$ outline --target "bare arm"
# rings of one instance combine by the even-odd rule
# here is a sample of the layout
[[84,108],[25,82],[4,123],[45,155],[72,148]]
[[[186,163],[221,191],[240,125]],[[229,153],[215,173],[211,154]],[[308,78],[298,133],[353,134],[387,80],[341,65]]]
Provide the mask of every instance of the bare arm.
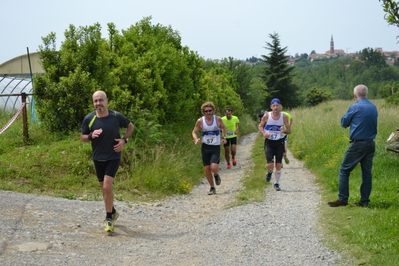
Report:
[[130,122],[127,127],[126,130],[124,137],[120,139],[115,139],[115,141],[119,142],[115,145],[114,146],[114,151],[117,152],[121,152],[123,147],[127,142],[127,140],[131,135],[133,131],[134,127],[134,125]]
[[267,122],[268,118],[268,113],[265,113],[260,122],[258,126],[258,130],[264,138],[266,138],[270,137],[270,133],[266,132],[264,129],[265,126]]
[[290,121],[289,122],[288,117],[284,114],[283,113],[284,128],[282,130],[283,133],[286,134],[290,134],[291,132],[291,128],[292,118],[291,120],[291,124]]
[[217,117],[217,121],[219,125],[222,135],[222,142],[225,143],[226,141],[226,127],[222,120],[218,115]]
[[131,134],[132,135],[134,129],[134,125],[130,122],[127,127],[124,137],[124,138],[128,138],[126,139],[130,138]]
[[222,137],[225,137],[226,135],[226,127],[225,125],[219,116],[217,118],[218,123],[222,133]]
[[80,138],[82,142],[89,142],[90,141],[88,137],[90,135],[85,134],[81,134]]
[[197,134],[200,129],[201,131],[202,126],[202,122],[201,118],[197,120],[192,132],[192,136],[194,140],[194,142],[197,146],[198,142],[199,144],[200,138],[198,138]]

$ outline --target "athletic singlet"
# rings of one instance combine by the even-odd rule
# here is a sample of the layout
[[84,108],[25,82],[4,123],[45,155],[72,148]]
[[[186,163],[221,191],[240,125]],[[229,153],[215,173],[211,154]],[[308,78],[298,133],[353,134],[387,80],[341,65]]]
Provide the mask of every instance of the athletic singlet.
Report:
[[205,118],[205,116],[202,117],[202,143],[209,145],[220,145],[220,129],[217,123],[216,115],[212,115],[212,122],[211,124],[207,124]]
[[265,123],[264,131],[266,131],[270,133],[270,137],[267,139],[274,140],[278,140],[282,138],[284,138],[285,134],[281,132],[281,126],[285,125],[284,124],[283,118],[283,114],[281,112],[278,120],[274,120],[272,117],[272,112],[268,112],[268,120],[266,124]]

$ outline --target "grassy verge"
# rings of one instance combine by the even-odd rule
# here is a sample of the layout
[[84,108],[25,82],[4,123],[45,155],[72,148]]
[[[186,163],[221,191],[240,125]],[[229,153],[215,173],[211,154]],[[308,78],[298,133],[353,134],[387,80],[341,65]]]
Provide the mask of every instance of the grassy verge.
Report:
[[297,109],[289,112],[295,119],[293,126],[293,132],[290,138],[290,149],[297,159],[303,160],[307,168],[314,172],[322,189],[323,202],[320,208],[322,216],[321,227],[331,248],[343,251],[347,256],[357,258],[356,265],[399,265],[399,211],[399,203],[398,199],[399,187],[399,182],[397,178],[399,174],[398,162],[399,158],[396,154],[385,151],[385,143],[388,137],[398,126],[396,109],[384,108],[382,100],[373,101],[377,106],[379,111],[378,132],[376,140],[376,152],[373,167],[373,187],[369,208],[360,208],[353,205],[360,197],[361,171],[358,165],[350,175],[350,192],[349,207],[331,208],[325,203],[337,199],[338,189],[338,170],[345,152],[348,147],[349,129],[343,129],[340,125],[340,118],[354,101],[334,101],[309,109]]
[[[0,189],[28,193],[47,195],[72,199],[91,200],[101,200],[102,198],[91,158],[91,145],[80,141],[80,133],[76,132],[69,135],[59,135],[46,132],[36,124],[29,124],[29,141],[26,146],[23,141],[22,122],[19,117],[0,137]],[[203,168],[201,158],[201,145],[194,145],[191,134],[195,121],[188,121],[186,125],[178,125],[165,130],[162,134],[162,143],[148,145],[141,140],[132,138],[124,148],[121,164],[115,179],[115,197],[119,200],[150,201],[172,195],[188,193],[203,177]],[[249,115],[240,116],[241,134],[253,132],[255,123]],[[0,118],[0,125],[6,124],[10,116],[3,114]]]
[[[0,189],[28,193],[47,195],[72,199],[93,200],[98,200],[102,199],[91,158],[91,145],[80,141],[80,133],[76,132],[69,135],[57,135],[46,132],[36,124],[29,124],[29,141],[26,146],[23,141],[22,122],[19,117],[0,137]],[[164,142],[151,146],[137,145],[133,139],[124,148],[121,164],[115,179],[115,197],[119,200],[138,200],[143,201],[156,199],[175,194],[183,194],[188,192],[203,178],[199,147],[193,144],[191,133],[194,121],[189,125],[180,127],[174,138],[165,138]],[[10,117],[3,115],[0,119],[0,124],[4,125]]]
[[255,202],[259,202],[264,200],[265,192],[266,192],[265,187],[264,175],[265,171],[265,155],[263,149],[258,147],[263,147],[264,140],[259,133],[257,137],[256,137],[252,152],[251,158],[252,162],[252,167],[248,168],[245,173],[242,183],[243,183],[243,188],[237,195],[237,200],[236,205],[241,205],[250,203]]

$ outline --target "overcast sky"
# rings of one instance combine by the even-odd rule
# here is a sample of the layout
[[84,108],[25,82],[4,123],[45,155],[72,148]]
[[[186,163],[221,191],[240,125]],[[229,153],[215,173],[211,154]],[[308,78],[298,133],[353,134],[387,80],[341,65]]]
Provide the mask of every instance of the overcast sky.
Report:
[[389,25],[384,19],[384,13],[379,0],[286,0],[282,1],[270,0],[123,0],[106,1],[102,0],[38,0],[34,1],[18,0],[8,1],[2,0],[0,7],[1,32],[0,45],[0,64],[20,55],[26,54],[28,46],[30,52],[36,52],[42,43],[41,37],[55,31],[59,48],[64,38],[64,32],[72,23],[75,27],[92,25],[97,22],[101,24],[103,29],[103,37],[107,38],[107,23],[114,22],[118,30],[126,29],[145,17],[152,16],[152,23],[171,27],[180,33],[182,44],[197,52],[203,58],[219,59],[229,57],[244,59],[254,56],[258,57],[269,53],[264,47],[266,42],[270,42],[269,34],[276,32],[280,35],[281,46],[287,47],[290,55],[309,53],[314,50],[318,53],[323,53],[329,50],[331,36],[333,36],[336,49],[342,49],[346,52],[356,52],[368,47],[375,48],[381,47],[386,51],[399,50],[396,37],[399,33],[399,28]]

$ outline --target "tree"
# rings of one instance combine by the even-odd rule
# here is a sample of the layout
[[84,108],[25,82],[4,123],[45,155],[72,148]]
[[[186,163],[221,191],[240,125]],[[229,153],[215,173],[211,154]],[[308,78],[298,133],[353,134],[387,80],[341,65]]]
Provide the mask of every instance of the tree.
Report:
[[264,99],[268,97],[267,89],[265,84],[262,79],[258,77],[253,77],[251,81],[249,89],[246,93],[246,98],[245,96],[246,101],[244,101],[244,104],[249,112],[254,115],[258,110],[264,109]]
[[387,13],[385,16],[385,20],[391,25],[395,25],[395,26],[399,27],[399,3],[391,0],[379,0],[380,2],[382,1],[383,3],[383,11]]
[[34,91],[40,120],[45,127],[53,131],[70,132],[78,129],[85,114],[93,109],[91,96],[94,91],[100,89],[105,90],[110,101],[110,107],[138,120],[143,117],[143,121],[151,121],[158,123],[171,121],[177,122],[196,117],[191,110],[202,103],[202,99],[203,61],[196,53],[181,45],[181,39],[178,33],[170,27],[151,24],[151,16],[142,20],[121,33],[116,30],[113,23],[108,24],[109,39],[101,38],[101,28],[99,24],[87,27],[76,28],[72,24],[65,33],[65,40],[57,52],[54,32],[43,38],[44,45],[40,46],[39,52],[46,75],[35,77]]
[[240,83],[239,76],[235,71],[240,68],[239,66],[244,64],[240,61],[229,58],[230,59],[214,60],[207,60],[203,63],[205,72],[201,87],[204,94],[202,96],[203,101],[212,101],[220,111],[224,111],[223,109],[228,107],[232,108],[237,115],[241,115],[244,110],[243,101],[239,94]]
[[[212,67],[206,70],[201,81],[201,96],[202,102],[211,101],[215,104],[218,113],[223,114],[223,109],[229,107],[233,109],[236,114],[242,114],[244,108],[241,100],[239,96],[231,85],[231,78],[232,74],[227,71],[219,66],[220,67]],[[197,108],[198,112],[199,110],[198,106]]]
[[363,50],[359,52],[360,56],[359,55],[359,59],[363,61],[366,67],[375,66],[379,68],[387,66],[385,58],[385,56],[380,52],[371,48],[364,48]]
[[269,106],[270,99],[276,97],[280,99],[283,105],[287,108],[295,107],[299,105],[299,98],[298,93],[299,89],[293,82],[293,73],[294,67],[287,64],[288,60],[288,56],[286,55],[287,47],[282,48],[280,44],[279,34],[275,33],[269,35],[271,42],[266,42],[266,48],[270,51],[269,55],[262,55],[262,61],[266,63],[262,77],[268,90],[269,97],[265,101],[265,106]]
[[303,53],[300,55],[300,59],[307,59],[308,58],[308,54],[307,53]]
[[386,98],[398,92],[399,92],[399,83],[397,82],[390,82],[380,87],[378,91],[378,96],[381,98]]
[[333,96],[331,92],[330,91],[326,89],[322,89],[314,87],[309,91],[307,95],[307,99],[306,99],[309,106],[315,106],[323,102],[329,101],[333,99]]
[[244,104],[244,107],[247,108],[251,107],[251,99],[248,98],[248,91],[250,87],[252,77],[250,71],[250,67],[243,62],[242,60],[238,60],[231,57],[222,59],[221,64],[222,66],[227,68],[233,75],[234,79],[234,83],[237,85],[235,90],[240,96]]
[[52,33],[42,39],[44,44],[39,47],[42,64],[46,72],[44,76],[36,76],[34,79],[34,90],[37,109],[41,123],[47,128],[54,132],[67,132],[75,130],[80,127],[81,122],[84,116],[89,110],[88,103],[91,103],[91,95],[101,83],[106,87],[113,87],[115,83],[115,79],[110,75],[111,71],[111,59],[109,46],[106,45],[106,41],[101,38],[101,28],[99,24],[96,24],[88,27],[82,27],[78,29],[71,25],[65,33],[66,40],[63,43],[60,51],[56,51],[56,35]]

